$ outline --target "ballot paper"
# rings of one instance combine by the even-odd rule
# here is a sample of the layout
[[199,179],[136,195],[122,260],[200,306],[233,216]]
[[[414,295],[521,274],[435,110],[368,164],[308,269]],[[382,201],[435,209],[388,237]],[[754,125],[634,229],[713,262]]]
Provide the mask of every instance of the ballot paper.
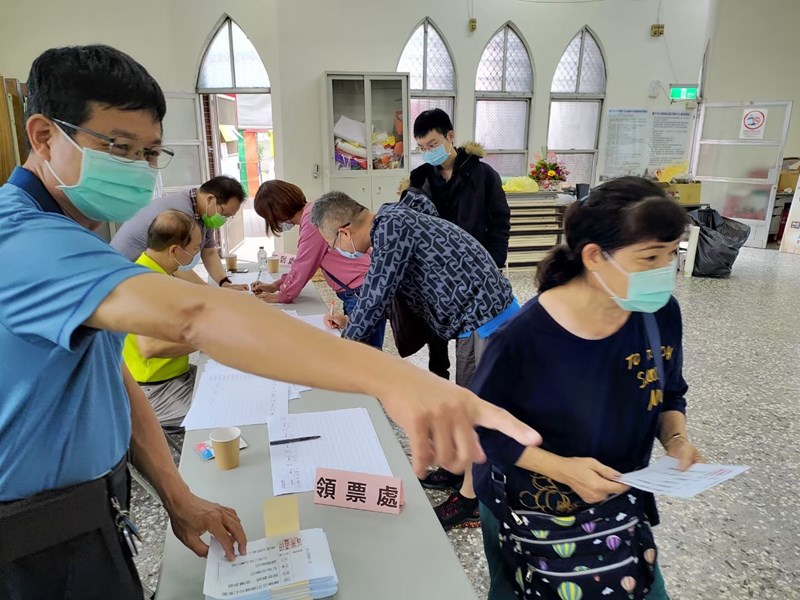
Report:
[[279,440],[311,436],[321,436],[317,439],[270,447],[270,454],[274,495],[312,491],[315,484],[315,475],[318,467],[379,475],[393,475],[366,408],[353,408],[340,410],[292,414],[271,419],[268,424],[269,438],[271,442]]
[[632,487],[657,494],[662,494],[682,498],[688,498],[696,495],[730,479],[748,470],[748,466],[741,466],[710,464],[694,464],[686,471],[679,471],[679,461],[675,458],[664,456],[646,468],[622,475],[619,481]]
[[290,393],[290,385],[243,372],[209,360],[199,379],[190,409],[182,424],[185,429],[192,430],[268,423],[269,418],[288,414],[288,404]]
[[246,600],[289,600],[295,598],[324,598],[334,595],[338,590],[338,581],[327,538],[322,529],[310,529],[284,536],[262,539],[248,542],[246,555],[236,557],[235,561],[226,561],[224,551],[218,542],[212,537],[206,566],[203,592],[207,600],[237,599]]

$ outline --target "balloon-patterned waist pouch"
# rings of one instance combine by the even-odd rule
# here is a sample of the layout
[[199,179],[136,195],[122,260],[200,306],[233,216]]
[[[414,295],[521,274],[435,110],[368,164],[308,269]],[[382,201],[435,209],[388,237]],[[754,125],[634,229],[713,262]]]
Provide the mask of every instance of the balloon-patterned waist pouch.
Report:
[[505,488],[505,476],[493,465],[491,477],[497,505],[502,509],[499,542],[504,560],[514,574],[518,597],[526,599],[565,600],[642,600],[648,593],[653,582],[657,551],[650,526],[645,514],[642,497],[636,490],[621,494],[569,516],[556,516],[539,512],[511,509],[508,505]]

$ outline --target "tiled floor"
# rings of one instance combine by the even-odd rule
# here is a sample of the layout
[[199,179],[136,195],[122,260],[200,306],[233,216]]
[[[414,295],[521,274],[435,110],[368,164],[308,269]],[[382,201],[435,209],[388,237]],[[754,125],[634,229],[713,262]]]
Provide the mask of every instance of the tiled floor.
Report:
[[[685,330],[685,373],[690,385],[689,404],[690,434],[711,461],[751,465],[750,472],[691,501],[661,500],[662,525],[656,529],[661,564],[672,599],[687,600],[800,599],[800,522],[796,508],[800,487],[800,331],[800,256],[782,255],[775,251],[744,249],[729,280],[679,279],[678,296],[683,309]],[[165,513],[137,487],[134,491],[134,515],[142,525],[149,544],[137,562],[145,582],[154,587],[166,523]],[[449,537],[480,597],[485,597],[487,576],[479,529],[451,531]],[[510,277],[521,302],[533,295],[532,272],[517,272]],[[427,358],[420,354],[412,360],[423,367]]]

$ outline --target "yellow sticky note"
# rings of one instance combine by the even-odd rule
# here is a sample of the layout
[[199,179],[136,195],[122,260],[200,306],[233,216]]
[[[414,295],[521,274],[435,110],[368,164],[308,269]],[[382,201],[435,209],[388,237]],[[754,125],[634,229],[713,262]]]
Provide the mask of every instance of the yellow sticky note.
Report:
[[281,536],[296,533],[300,530],[299,519],[299,509],[298,500],[296,495],[288,495],[266,499],[263,504],[263,516],[265,528],[265,536],[268,538]]

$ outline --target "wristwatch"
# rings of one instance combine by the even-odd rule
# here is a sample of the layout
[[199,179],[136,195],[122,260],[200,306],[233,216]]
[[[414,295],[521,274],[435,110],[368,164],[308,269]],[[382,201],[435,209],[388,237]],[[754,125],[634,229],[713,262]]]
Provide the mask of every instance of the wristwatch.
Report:
[[227,276],[219,280],[219,286],[221,287],[226,283],[232,284],[232,283],[231,279]]

